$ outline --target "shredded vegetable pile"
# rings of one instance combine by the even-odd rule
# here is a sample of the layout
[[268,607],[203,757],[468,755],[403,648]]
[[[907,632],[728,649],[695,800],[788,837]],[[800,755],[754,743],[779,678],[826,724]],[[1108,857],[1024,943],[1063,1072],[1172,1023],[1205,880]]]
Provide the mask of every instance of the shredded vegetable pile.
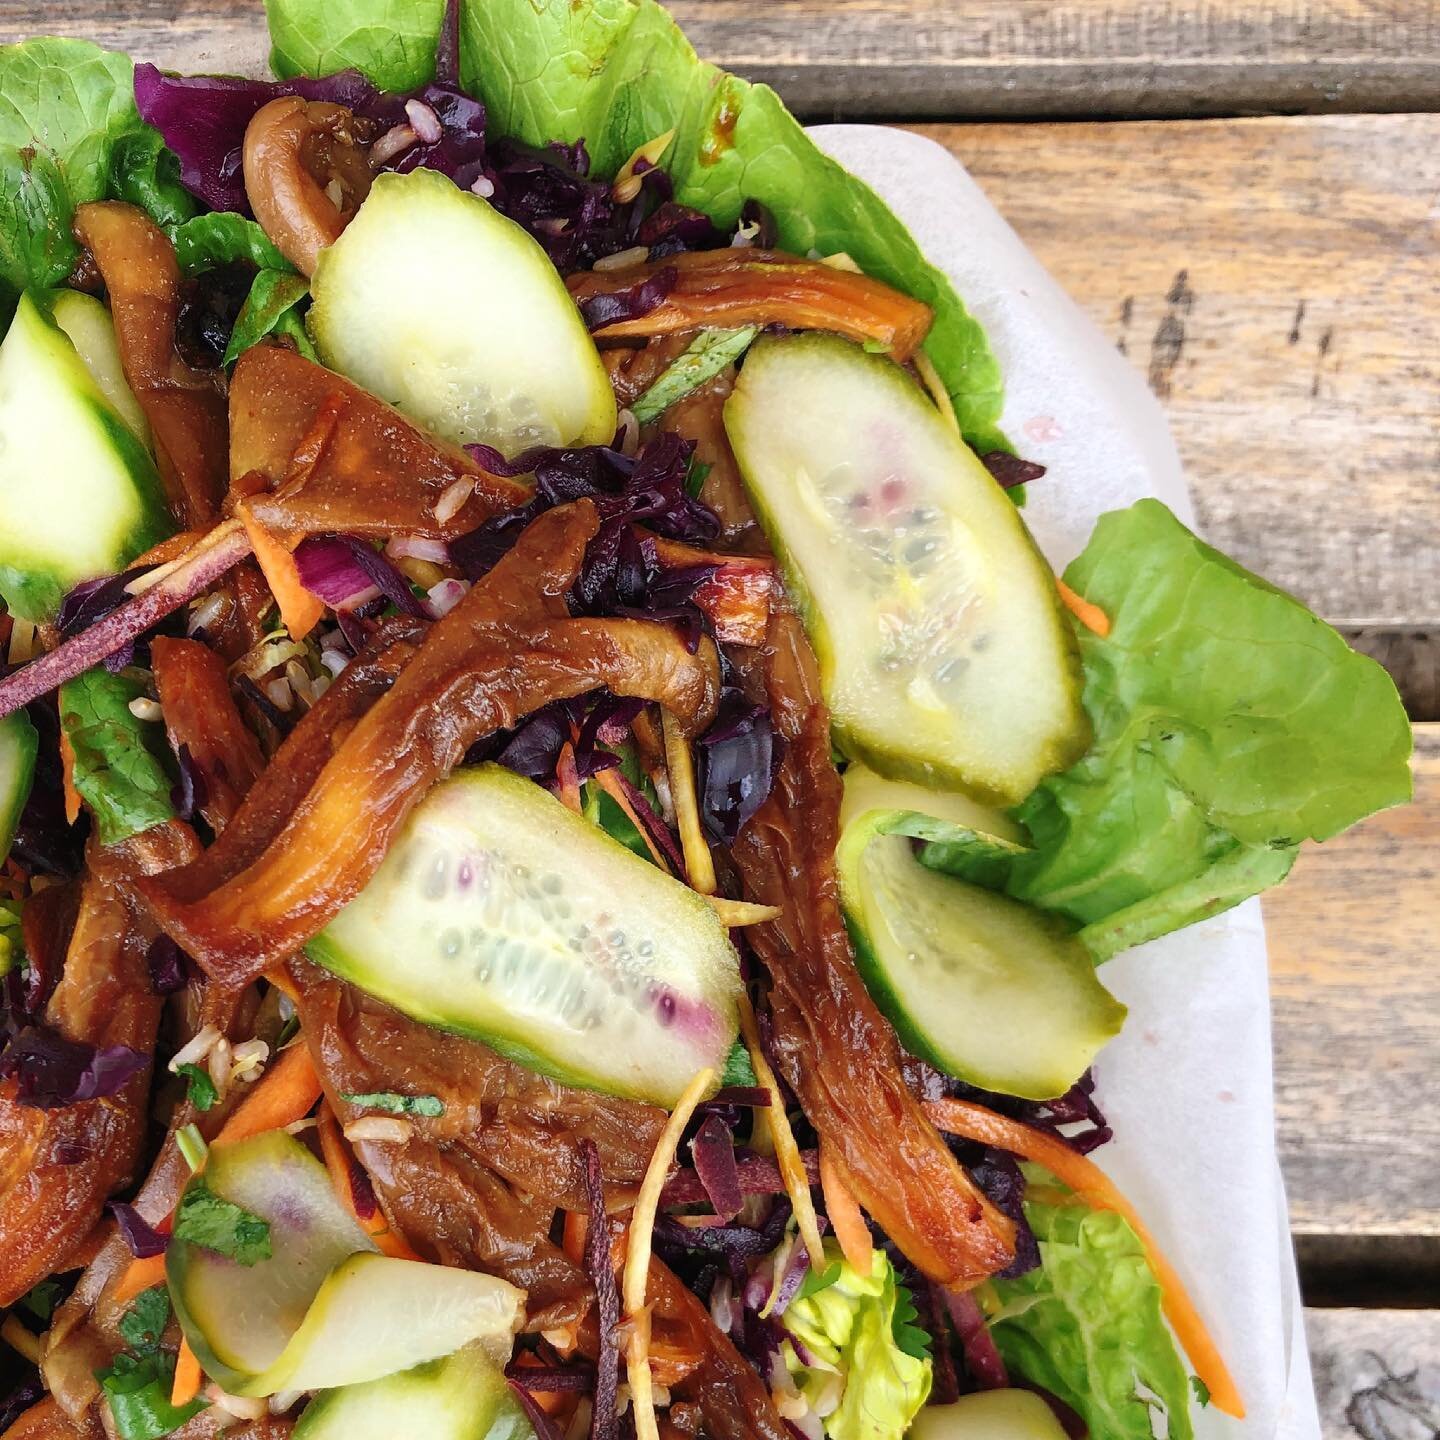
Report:
[[[1243,1416],[1222,1315],[1202,1314],[1146,1220],[1101,1169],[1111,1132],[1091,1064],[1125,1016],[1095,967],[1118,951],[1216,913],[1284,877],[1298,848],[1407,795],[1407,727],[1387,678],[1298,605],[1205,546],[1154,501],[1108,516],[1062,580],[1048,570],[1022,524],[1023,485],[1055,483],[998,434],[998,374],[977,326],[878,200],[814,151],[771,95],[700,65],[661,9],[475,0],[380,44],[363,1],[275,0],[276,81],[174,76],[72,41],[0,49],[0,93],[70,88],[26,135],[0,133],[32,199],[0,253],[10,321],[0,355],[0,827],[0,1304],[7,1308],[0,1434],[16,1440],[524,1435],[540,1440],[868,1440],[1191,1435],[1195,1403]],[[589,46],[586,78],[531,62]]]

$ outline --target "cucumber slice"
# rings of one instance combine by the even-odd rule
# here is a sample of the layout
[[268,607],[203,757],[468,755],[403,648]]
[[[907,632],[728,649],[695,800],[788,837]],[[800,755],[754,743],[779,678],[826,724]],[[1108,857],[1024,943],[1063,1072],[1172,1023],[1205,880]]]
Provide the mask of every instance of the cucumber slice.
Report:
[[535,783],[493,764],[459,772],[434,790],[414,812],[370,883],[306,948],[312,960],[424,1023],[477,1037],[506,1055],[562,1082],[671,1106],[695,1074],[708,1065],[720,1072],[738,1031],[739,960],[716,913],[701,897],[573,812]]
[[329,1391],[317,1397],[304,1411],[294,1431],[294,1440],[392,1440],[407,1435],[431,1440],[533,1440],[534,1430],[502,1373],[479,1344],[471,1344],[449,1356],[378,1380]]
[[148,419],[125,378],[114,327],[109,311],[99,299],[79,291],[62,289],[49,292],[44,301],[50,317],[66,334],[107,400],[147,450],[152,448]]
[[202,1182],[218,1196],[269,1222],[272,1256],[248,1268],[176,1236],[166,1255],[167,1282],[181,1327],[205,1370],[232,1394],[251,1396],[361,1384],[480,1343],[497,1364],[507,1360],[523,1314],[524,1292],[492,1276],[381,1256],[335,1195],[323,1167],[300,1142],[279,1130],[211,1150]]
[[975,1392],[963,1396],[950,1404],[927,1407],[920,1412],[909,1431],[908,1440],[1064,1440],[1065,1431],[1046,1402],[1033,1392],[1009,1388]]
[[36,622],[53,616],[64,594],[78,582],[122,569],[129,560],[173,530],[155,464],[63,330],[45,313],[44,300],[23,294],[0,350],[0,592],[14,614]]
[[897,366],[834,335],[814,334],[759,338],[751,348],[725,410],[725,423],[752,504],[781,564],[820,661],[822,685],[840,748],[885,775],[965,791],[992,803],[1017,804],[1043,776],[1078,759],[1088,740],[1078,650],[1050,573],[1010,500],[913,381]]
[[311,284],[313,299],[307,322],[321,360],[432,430],[456,443],[483,442],[511,456],[531,447],[609,443],[618,424],[614,395],[598,353],[560,276],[536,241],[491,206],[434,171],[419,169],[407,174],[382,174],[340,239],[321,254]]
[[[886,833],[915,799],[906,785],[893,794],[886,782],[847,770],[842,834],[836,857],[842,903],[865,983],[909,1049],[948,1073],[983,1088],[1034,1100],[1064,1094],[1121,1026],[1126,1010],[1098,981],[1090,954],[1059,920],[1002,895],[935,872],[917,863],[909,833]],[[929,808],[948,812],[949,818],[931,823],[956,827],[956,816],[972,827],[978,818],[964,796],[935,796]],[[1013,846],[1013,841],[971,828],[967,834],[992,846]]]
[[0,864],[6,859],[22,812],[30,794],[38,745],[38,734],[24,711],[20,710],[0,720]]

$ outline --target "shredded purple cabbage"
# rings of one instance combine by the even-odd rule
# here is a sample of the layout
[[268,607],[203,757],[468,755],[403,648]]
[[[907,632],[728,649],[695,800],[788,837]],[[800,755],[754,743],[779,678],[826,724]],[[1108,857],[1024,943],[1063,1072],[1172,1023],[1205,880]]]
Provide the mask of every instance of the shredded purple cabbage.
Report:
[[329,535],[315,535],[304,538],[293,553],[301,581],[305,588],[336,610],[351,609],[376,593],[379,588],[357,556],[354,547],[344,539]]
[[768,798],[779,758],[779,747],[768,708],[753,704],[738,687],[725,686],[713,724],[695,743],[698,766],[699,797],[702,821],[713,838],[729,846]]
[[18,1103],[40,1109],[58,1108],[91,1099],[116,1095],[132,1079],[146,1070],[150,1062],[145,1053],[121,1044],[98,1048],[84,1042],[73,1042],[47,1027],[32,1024],[16,1035],[0,1058],[0,1077],[16,1079]]
[[598,1150],[591,1140],[585,1138],[579,1143],[584,1162],[583,1176],[588,1208],[588,1223],[584,1253],[585,1267],[596,1293],[599,1338],[594,1389],[591,1440],[616,1440],[618,1429],[616,1411],[619,1353],[617,1330],[620,1318],[620,1302],[611,1261],[610,1230],[605,1207],[602,1173]]
[[1043,477],[1047,472],[1047,467],[1036,462],[1029,461],[1004,451],[989,451],[979,457],[981,462],[1002,488],[1009,489]]
[[37,1372],[22,1379],[0,1402],[0,1434],[7,1433],[21,1416],[46,1396],[47,1392]]
[[544,1409],[539,1406],[527,1388],[512,1377],[507,1376],[507,1383],[524,1411],[537,1440],[562,1440],[561,1433],[555,1423]]
[[158,935],[149,945],[146,958],[152,985],[157,994],[168,994],[177,992],[185,986],[187,977],[183,953],[173,939],[163,933]]
[[612,325],[644,317],[663,303],[678,282],[678,271],[673,267],[667,266],[622,289],[593,296],[580,304],[580,311],[588,329],[594,332]]
[[350,536],[337,537],[349,550],[358,568],[369,577],[370,581],[400,612],[423,618],[425,613],[422,603],[414,593],[407,579],[384,555],[377,551],[365,540]]
[[587,1362],[566,1365],[522,1364],[513,1358],[505,1367],[506,1376],[531,1392],[556,1393],[587,1393],[595,1381],[595,1369]]
[[691,1143],[691,1154],[695,1170],[705,1188],[713,1210],[720,1219],[730,1221],[739,1213],[745,1201],[735,1156],[734,1141],[730,1127],[719,1114],[709,1113]]
[[188,821],[193,819],[198,809],[203,808],[208,799],[208,789],[204,775],[194,760],[188,745],[182,741],[175,751],[179,779],[170,792],[171,803],[178,819]]
[[1012,1279],[1039,1268],[1040,1255],[1036,1238],[1025,1217],[1023,1204],[1027,1182],[1014,1157],[1004,1152],[987,1149],[979,1160],[967,1166],[972,1178],[1000,1212],[1014,1221],[1016,1232],[1015,1258],[1008,1267],[999,1273],[999,1278]]
[[168,1247],[169,1237],[154,1229],[139,1213],[133,1205],[123,1202],[111,1201],[109,1207],[116,1219],[118,1229],[132,1255],[139,1259],[152,1258],[164,1253]]

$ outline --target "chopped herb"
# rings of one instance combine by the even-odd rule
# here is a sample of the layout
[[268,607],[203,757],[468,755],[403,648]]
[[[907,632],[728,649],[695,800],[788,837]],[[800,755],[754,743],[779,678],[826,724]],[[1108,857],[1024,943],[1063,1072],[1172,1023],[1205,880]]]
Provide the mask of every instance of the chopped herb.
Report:
[[685,481],[685,489],[688,496],[693,499],[698,497],[712,468],[711,464],[692,457]]
[[392,1092],[375,1092],[364,1094],[341,1094],[341,1099],[353,1105],[397,1115],[417,1115],[433,1118],[443,1115],[445,1108],[443,1102],[434,1095],[407,1096]]
[[272,1251],[269,1222],[218,1196],[201,1181],[192,1181],[182,1198],[173,1229],[173,1237],[210,1250],[248,1267],[271,1257]]
[[199,1398],[180,1408],[170,1403],[174,1365],[173,1360],[161,1351],[139,1357],[122,1352],[108,1369],[96,1374],[108,1401],[118,1440],[160,1440],[182,1426],[207,1405]]
[[119,1330],[130,1351],[142,1358],[159,1350],[161,1337],[169,1320],[171,1308],[167,1289],[162,1284],[140,1293],[119,1322]]
[[61,1286],[53,1280],[45,1280],[38,1283],[21,1299],[20,1304],[41,1322],[49,1322],[61,1297]]
[[750,1055],[743,1042],[737,1040],[727,1055],[720,1083],[722,1088],[737,1087],[756,1087],[759,1083]]
[[1199,1376],[1191,1375],[1190,1382],[1198,1404],[1203,1408],[1208,1407],[1211,1401],[1211,1396],[1209,1388]]
[[903,1353],[919,1360],[929,1360],[931,1341],[928,1332],[918,1324],[918,1312],[909,1289],[897,1279],[896,1284],[896,1303],[892,1318],[892,1335],[897,1348]]
[[189,1082],[187,1092],[188,1099],[197,1109],[203,1112],[209,1111],[218,1102],[219,1096],[215,1085],[209,1074],[196,1064],[186,1063],[177,1067],[176,1073],[187,1077]]

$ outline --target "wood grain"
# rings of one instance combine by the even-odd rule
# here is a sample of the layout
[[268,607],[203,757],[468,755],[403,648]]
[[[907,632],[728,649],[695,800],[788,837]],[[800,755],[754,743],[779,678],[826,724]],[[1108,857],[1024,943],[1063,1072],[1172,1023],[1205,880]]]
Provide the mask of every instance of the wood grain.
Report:
[[[1306,847],[1288,883],[1265,898],[1273,994],[1278,1137],[1295,1230],[1310,1271],[1348,1263],[1343,1237],[1407,1240],[1405,1267],[1440,1277],[1440,1114],[1436,1086],[1440,1070],[1440,969],[1432,957],[1440,922],[1440,725],[1416,726],[1416,803],[1373,818],[1326,845]],[[1432,1280],[1431,1303],[1440,1299],[1440,1280]]]
[[1440,1311],[1310,1309],[1305,1316],[1324,1440],[1433,1440],[1440,1432]]
[[[1026,0],[673,0],[672,6],[700,53],[751,78],[769,81],[806,118],[901,116],[907,118],[1128,116],[1429,109],[1440,105],[1440,10],[1432,0]],[[0,0],[0,39],[20,38],[37,31],[82,35],[125,47],[158,63],[256,68],[264,55],[260,0],[133,0],[105,5],[89,0]]]
[[1433,261],[1440,241],[1440,115],[1397,115],[1059,125],[918,127],[962,159],[1037,254],[1143,372],[1167,406],[1207,532],[1223,549],[1293,592],[1334,623],[1387,627],[1440,625],[1440,298]]

